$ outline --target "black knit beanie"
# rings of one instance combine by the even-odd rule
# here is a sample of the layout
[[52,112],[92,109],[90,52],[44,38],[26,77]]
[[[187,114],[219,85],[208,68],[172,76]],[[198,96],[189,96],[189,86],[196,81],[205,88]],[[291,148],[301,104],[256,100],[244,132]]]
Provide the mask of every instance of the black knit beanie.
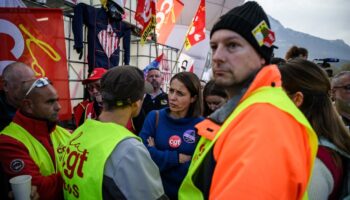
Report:
[[[262,7],[258,3],[250,1],[242,5],[234,8],[224,15],[220,17],[218,21],[213,27],[211,31],[210,38],[216,30],[225,29],[231,30],[239,34],[247,40],[252,46],[265,60],[268,65],[273,53],[273,48],[276,47],[271,44],[274,42],[274,33],[270,29],[270,24],[267,16]],[[268,42],[263,42],[267,40]],[[269,38],[272,40],[268,40]],[[260,42],[257,41],[260,40]]]

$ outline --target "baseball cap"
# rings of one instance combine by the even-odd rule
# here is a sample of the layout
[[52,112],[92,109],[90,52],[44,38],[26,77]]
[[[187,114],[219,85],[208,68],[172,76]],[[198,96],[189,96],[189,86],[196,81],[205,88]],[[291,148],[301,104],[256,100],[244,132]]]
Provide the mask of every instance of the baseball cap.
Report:
[[107,70],[103,68],[95,68],[87,79],[83,80],[82,83],[83,85],[87,84],[91,82],[93,82],[102,78],[102,77]]

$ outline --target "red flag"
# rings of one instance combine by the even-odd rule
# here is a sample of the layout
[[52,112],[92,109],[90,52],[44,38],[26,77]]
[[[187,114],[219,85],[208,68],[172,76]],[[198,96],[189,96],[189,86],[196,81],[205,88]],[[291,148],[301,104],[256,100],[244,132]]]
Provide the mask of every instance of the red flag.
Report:
[[157,41],[159,43],[166,44],[167,39],[169,35],[174,27],[176,21],[179,17],[184,6],[184,4],[179,0],[159,0],[157,3],[157,16],[156,14],[157,23],[156,27]]
[[152,31],[156,24],[156,0],[138,0],[137,5],[135,16],[135,20],[140,24],[142,28],[141,33],[141,44],[144,44],[148,36]]
[[200,4],[196,13],[195,17],[194,17],[190,27],[192,27],[191,28],[187,34],[187,36],[185,42],[185,47],[187,51],[192,46],[205,39],[205,26],[206,22],[205,17],[206,17],[205,10],[205,0],[201,0]]
[[0,40],[2,43],[0,50],[0,74],[5,66],[10,63],[17,61],[23,62],[32,67],[35,72],[37,77],[47,77],[51,80],[59,95],[62,108],[60,112],[60,118],[64,120],[71,118],[71,108],[69,88],[68,77],[68,70],[66,58],[66,53],[62,10],[58,9],[20,8],[0,8]]

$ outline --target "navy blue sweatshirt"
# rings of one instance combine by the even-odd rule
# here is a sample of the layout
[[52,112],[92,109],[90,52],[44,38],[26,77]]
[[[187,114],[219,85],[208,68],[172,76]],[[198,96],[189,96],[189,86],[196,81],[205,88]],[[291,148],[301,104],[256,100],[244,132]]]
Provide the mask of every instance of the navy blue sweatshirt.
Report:
[[[94,68],[100,67],[108,69],[119,65],[119,55],[120,51],[119,44],[119,40],[123,38],[124,59],[123,61],[125,65],[128,65],[130,60],[130,40],[131,28],[125,22],[121,21],[120,22],[110,19],[105,9],[103,8],[96,8],[92,6],[82,3],[80,3],[74,7],[74,14],[72,27],[74,36],[74,49],[83,48],[83,24],[87,26],[88,44],[88,57],[89,73],[91,73]],[[102,43],[99,38],[103,37],[102,34],[107,32],[108,24],[110,24],[112,28],[113,32],[113,36],[116,42],[116,47],[111,49],[117,48],[113,51],[112,50],[110,57],[106,55],[106,51],[103,47]]]
[[[190,162],[180,164],[178,156],[181,153],[192,156],[199,136],[195,132],[194,125],[205,119],[201,117],[193,118],[186,118],[174,119],[169,116],[169,107],[159,110],[158,124],[156,128],[156,111],[151,111],[146,118],[142,129],[139,135],[142,138],[143,142],[148,149],[154,162],[156,163],[159,168],[165,192],[170,199],[177,199],[177,193],[182,181],[187,173]],[[155,147],[148,147],[147,137],[153,137],[155,141]]]

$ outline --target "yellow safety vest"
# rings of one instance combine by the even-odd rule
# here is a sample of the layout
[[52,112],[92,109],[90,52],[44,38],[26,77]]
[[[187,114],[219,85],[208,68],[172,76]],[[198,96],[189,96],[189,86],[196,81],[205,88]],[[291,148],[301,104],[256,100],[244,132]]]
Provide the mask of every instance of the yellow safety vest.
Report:
[[13,122],[11,122],[1,133],[17,140],[24,144],[24,145],[28,150],[30,156],[39,168],[40,172],[43,176],[48,176],[57,172],[57,165],[59,158],[59,154],[57,151],[61,145],[67,141],[70,137],[70,133],[66,130],[60,126],[56,126],[55,130],[50,134],[51,141],[52,141],[55,154],[56,163],[54,164],[49,153],[43,145],[28,132],[23,128],[19,125]]
[[[285,112],[289,113],[292,116],[301,124],[306,128],[308,135],[309,139],[309,143],[311,147],[311,162],[313,163],[316,156],[318,140],[316,134],[308,121],[298,108],[292,105],[291,106],[292,102],[288,98],[284,92],[281,87],[261,87],[252,93],[249,97],[239,104],[233,112],[225,121],[218,132],[213,140],[209,140],[202,137],[196,147],[196,149],[192,158],[199,158],[197,159],[192,159],[190,167],[188,172],[185,178],[180,187],[179,192],[179,200],[197,200],[208,199],[208,197],[205,198],[202,193],[195,185],[192,180],[193,176],[200,165],[206,156],[206,155],[213,147],[215,143],[221,134],[232,121],[244,110],[251,105],[258,103],[268,103],[273,105]],[[304,200],[309,198],[306,191],[303,197]],[[199,147],[204,147],[202,146],[205,145],[205,149],[202,153]],[[312,166],[310,170],[310,176],[311,174],[312,168]]]
[[65,199],[80,199],[89,200],[87,199],[95,200],[102,199],[102,186],[105,163],[112,152],[115,149],[119,142],[127,138],[133,138],[140,139],[124,127],[114,123],[104,123],[91,119],[87,119],[83,124],[74,131],[71,138],[64,147],[65,154],[60,165],[60,171],[64,181],[64,193]]

